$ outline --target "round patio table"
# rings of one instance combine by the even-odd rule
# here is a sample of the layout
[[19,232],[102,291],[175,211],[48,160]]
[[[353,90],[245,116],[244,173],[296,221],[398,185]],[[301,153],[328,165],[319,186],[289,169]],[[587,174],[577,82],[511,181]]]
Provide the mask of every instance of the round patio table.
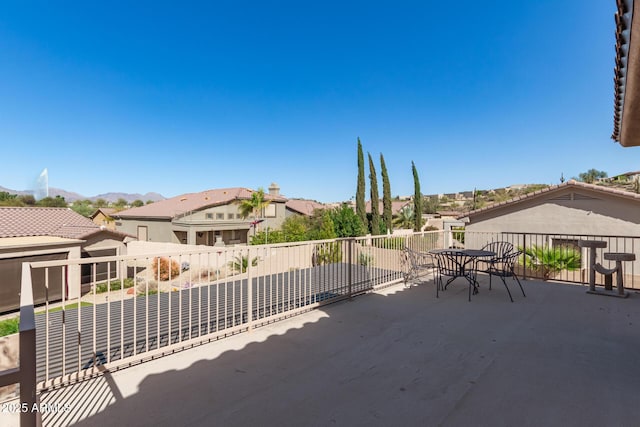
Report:
[[[466,263],[457,263],[459,271],[453,273],[453,276],[448,280],[446,285],[443,287],[443,291],[456,277],[463,277],[472,283],[473,291],[474,296],[479,292],[479,285],[476,278],[477,274],[477,264],[476,260],[479,258],[495,257],[496,253],[492,251],[477,249],[434,249],[429,251],[430,254],[438,255],[450,253],[469,257],[473,259],[473,262],[470,262],[472,269],[468,269]],[[469,301],[471,297],[471,291],[470,289]]]
[[433,249],[428,252],[432,254],[437,254],[445,252],[456,252],[467,255],[474,258],[493,257],[497,254],[492,251],[483,250],[477,249]]

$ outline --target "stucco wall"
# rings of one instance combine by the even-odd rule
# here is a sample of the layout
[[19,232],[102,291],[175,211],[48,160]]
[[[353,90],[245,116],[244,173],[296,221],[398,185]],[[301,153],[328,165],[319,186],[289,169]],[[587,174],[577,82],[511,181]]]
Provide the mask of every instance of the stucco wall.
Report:
[[134,236],[138,236],[138,226],[146,226],[148,230],[148,241],[180,243],[171,228],[171,224],[170,220],[152,220],[130,219],[117,219],[116,224],[117,230]]
[[82,245],[82,249],[88,251],[100,250],[109,249],[116,249],[118,255],[122,255],[126,254],[126,246],[122,240],[114,239],[116,238],[109,237],[107,233],[99,233],[87,239]]
[[[240,218],[237,204],[232,203],[225,205],[212,207],[204,210],[192,212],[174,221],[169,220],[119,219],[116,223],[118,231],[138,236],[138,226],[146,226],[148,231],[147,240],[151,242],[186,243],[211,244],[215,243],[215,236],[211,234],[205,234],[215,231],[223,238],[227,244],[242,244],[248,241],[248,235],[252,235],[253,231],[250,227],[251,219],[244,219]],[[274,229],[279,229],[284,221],[286,208],[284,203],[274,203],[276,217],[268,217],[258,226],[258,230],[263,230],[267,227]]]
[[[489,241],[502,239],[512,241],[516,247],[523,245],[523,237],[515,234],[505,235],[499,233],[530,233],[539,235],[527,236],[527,245],[548,246],[555,240],[564,236],[567,240],[576,241],[580,239],[579,235],[589,235],[602,236],[601,239],[607,241],[607,248],[597,250],[597,261],[607,267],[613,267],[612,263],[603,259],[603,252],[634,252],[638,259],[634,262],[625,263],[625,275],[640,275],[640,208],[640,203],[636,200],[628,198],[582,191],[566,191],[551,193],[547,199],[534,199],[478,214],[472,216],[471,221],[466,226],[465,246],[470,247],[481,247]],[[587,269],[586,261],[587,255],[586,250],[582,250],[583,272]],[[640,286],[640,277],[634,279],[634,287]],[[622,236],[618,238],[608,238],[604,236]],[[577,277],[568,280],[581,280]]]
[[466,224],[466,229],[471,231],[494,232],[511,232],[606,235],[635,236],[640,236],[640,210],[637,205],[622,200],[618,201],[601,199],[588,201],[584,200],[560,202],[556,201],[548,201],[539,205],[527,206],[519,210],[511,209],[506,210],[498,216],[474,219],[472,223]]

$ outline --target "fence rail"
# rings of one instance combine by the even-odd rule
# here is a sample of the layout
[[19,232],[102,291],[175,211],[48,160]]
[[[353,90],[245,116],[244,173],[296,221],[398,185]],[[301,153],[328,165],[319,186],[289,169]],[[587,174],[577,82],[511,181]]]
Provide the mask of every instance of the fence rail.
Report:
[[22,268],[22,277],[20,301],[19,348],[18,367],[0,371],[0,387],[12,385],[18,383],[20,384],[20,426],[35,426],[41,424],[40,411],[34,408],[38,401],[37,397],[36,356],[36,328],[30,267],[25,264]]
[[[279,319],[360,294],[402,280],[401,251],[407,244],[426,251],[442,242],[441,234],[430,232],[401,238],[382,236],[269,245],[221,248],[211,247],[198,251],[131,256],[116,256],[86,259],[48,261],[24,263],[29,272],[44,271],[46,293],[54,293],[48,284],[56,282],[51,276],[72,277],[71,270],[79,271],[87,265],[93,273],[89,292],[83,292],[67,279],[55,291],[63,300],[55,304],[47,299],[41,314],[35,316],[37,347],[36,351],[38,388],[41,390],[100,374],[107,371],[230,335],[244,332]],[[108,281],[100,280],[96,272],[105,270],[107,277],[118,277]]]
[[[535,262],[523,261],[519,268],[522,277],[573,282],[585,282],[585,254],[575,247],[579,239],[604,240],[608,246],[597,254],[600,261],[604,251],[634,252],[640,243],[640,237],[532,234],[522,233],[487,233],[454,230],[417,233],[404,236],[379,236],[254,246],[214,247],[180,252],[32,262],[23,264],[20,336],[20,371],[0,373],[0,385],[20,377],[22,401],[35,401],[36,390],[43,390],[231,335],[245,332],[268,323],[403,280],[402,248],[425,252],[433,249],[455,247],[479,248],[492,241],[507,241],[524,251],[558,249],[560,256],[577,253],[579,265],[557,269],[557,259],[542,257]],[[45,301],[42,314],[34,314],[31,278],[35,272],[44,272],[44,285],[47,295],[62,295],[62,301]],[[626,287],[639,288],[640,282],[635,278],[636,264],[627,266]],[[81,286],[79,270],[92,271],[89,291]],[[35,359],[28,359],[28,347],[23,348],[23,335],[25,347],[33,340]],[[116,277],[105,282],[99,277]]]
[[[454,245],[460,245],[473,248],[479,248],[492,241],[507,241],[513,244],[515,248],[522,250],[525,254],[519,261],[518,269],[521,276],[526,278],[575,283],[584,283],[589,281],[589,270],[587,250],[578,246],[579,240],[598,240],[606,243],[606,247],[595,249],[597,262],[609,268],[614,267],[614,262],[604,260],[604,253],[611,252],[635,253],[640,246],[640,236],[597,235],[575,234],[558,234],[495,232],[451,231],[448,239]],[[640,260],[624,263],[624,282],[626,288],[635,289],[640,289]],[[603,275],[596,275],[596,284],[605,284]]]

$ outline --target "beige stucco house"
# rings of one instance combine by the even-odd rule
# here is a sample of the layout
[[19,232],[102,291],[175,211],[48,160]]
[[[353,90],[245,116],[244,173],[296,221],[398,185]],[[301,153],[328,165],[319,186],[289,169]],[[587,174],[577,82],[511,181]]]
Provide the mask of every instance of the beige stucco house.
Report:
[[[143,241],[177,243],[193,245],[238,244],[246,244],[255,224],[254,218],[242,218],[239,209],[239,202],[250,199],[253,191],[246,188],[225,188],[185,194],[143,206],[118,212],[112,215],[116,220],[116,227],[119,231],[137,236],[138,240]],[[271,228],[279,228],[286,217],[286,198],[280,195],[278,185],[272,184],[264,198],[270,202],[260,216],[263,221],[258,225],[258,229]]]
[[[124,254],[126,250],[125,244],[130,236],[98,226],[88,219],[67,208],[29,207],[0,207],[0,312],[17,309],[19,305],[19,292],[23,262],[30,262],[119,255]],[[95,267],[95,272],[92,265],[70,267],[67,271],[51,268],[49,276],[49,301],[60,299],[63,291],[63,276],[66,283],[64,289],[68,297],[77,297],[81,291],[81,285],[90,283],[93,279],[100,280],[107,280],[107,263]],[[36,304],[44,302],[45,298],[44,270],[37,270],[33,278],[34,299]],[[109,270],[113,279],[118,276],[118,267],[114,262]]]
[[529,194],[473,211],[460,218],[466,222],[466,231],[554,234],[640,236],[640,194],[625,191],[612,187],[589,184],[570,180],[562,184],[549,187]]
[[[633,252],[640,243],[640,195],[609,186],[589,184],[572,180],[553,186],[480,209],[471,212],[459,218],[465,223],[465,246],[479,248],[488,242],[494,240],[507,240],[521,247],[542,246],[572,246],[578,250],[578,241],[584,238],[607,241],[607,249],[598,249],[598,260],[602,261],[602,252]],[[640,269],[640,261],[634,261],[633,266],[634,271]],[[583,250],[583,259],[587,255]]]
[[[603,261],[603,253],[608,252],[630,252],[635,253],[640,245],[640,194],[610,186],[590,184],[571,180],[562,184],[553,186],[506,201],[473,211],[459,218],[465,223],[465,246],[479,248],[491,240],[507,240],[520,247],[544,246],[555,247],[571,247],[582,251],[582,272],[577,274],[585,274],[587,254],[585,249],[580,249],[578,243],[581,239],[606,241],[607,247],[597,250],[597,261],[611,267],[610,261]],[[625,275],[629,276],[640,270],[640,259],[625,265]],[[573,278],[580,280],[579,275]]]
[[91,215],[90,219],[98,226],[103,226],[111,230],[116,230],[115,221],[112,216],[117,210],[113,208],[99,208]]

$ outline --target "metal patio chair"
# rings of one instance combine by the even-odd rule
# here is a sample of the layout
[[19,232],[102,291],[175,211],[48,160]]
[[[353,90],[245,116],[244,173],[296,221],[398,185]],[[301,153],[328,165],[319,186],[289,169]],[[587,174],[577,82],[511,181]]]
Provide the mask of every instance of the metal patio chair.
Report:
[[510,291],[505,279],[506,277],[510,277],[516,280],[525,298],[526,296],[520,281],[514,270],[515,264],[518,259],[523,253],[522,251],[516,251],[508,254],[491,262],[487,271],[490,279],[489,284],[489,289],[491,289],[491,278],[494,276],[500,277],[504,284],[508,292],[511,302],[514,302]]
[[432,255],[427,253],[414,251],[406,246],[403,251],[403,275],[405,286],[411,281],[419,280],[418,279],[430,270],[437,270],[437,265]]
[[487,244],[480,249],[484,250],[494,252],[495,256],[491,258],[485,258],[478,260],[477,271],[481,272],[488,273],[491,268],[491,264],[495,262],[499,262],[503,258],[514,251],[514,248],[512,243],[504,241],[495,241]]
[[[460,251],[453,250],[449,251],[443,251],[436,254],[438,269],[438,280],[437,289],[446,290],[449,284],[457,278],[465,278],[469,284],[469,301],[471,301],[471,293],[476,294],[478,291],[477,287],[478,285],[476,278],[476,258],[468,255]],[[444,276],[449,277],[445,285],[442,282]]]

